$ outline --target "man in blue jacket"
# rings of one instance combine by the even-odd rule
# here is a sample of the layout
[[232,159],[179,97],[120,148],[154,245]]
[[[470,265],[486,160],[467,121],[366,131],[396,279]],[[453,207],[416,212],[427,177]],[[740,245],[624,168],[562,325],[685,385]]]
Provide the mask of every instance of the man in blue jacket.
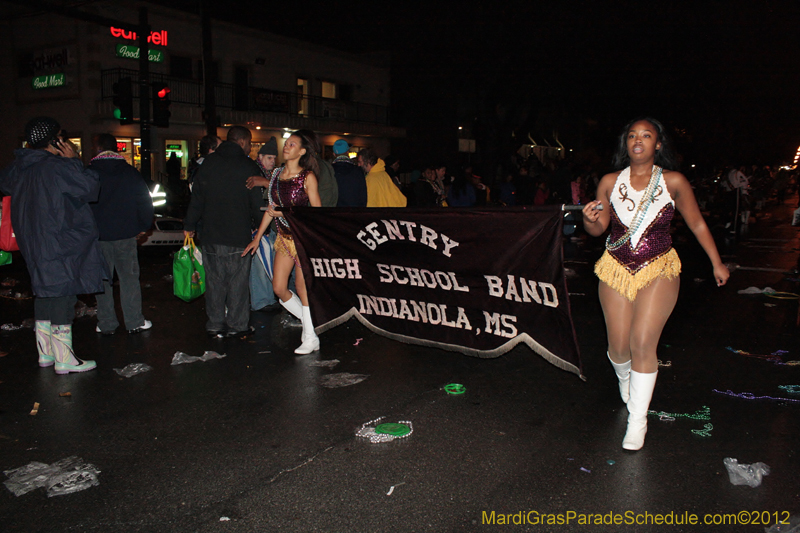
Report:
[[54,366],[57,374],[88,371],[96,367],[95,361],[83,361],[75,357],[72,344],[72,325],[77,294],[99,293],[103,291],[103,279],[107,276],[105,263],[98,244],[98,230],[88,202],[96,200],[99,192],[99,179],[95,172],[84,168],[71,146],[62,139],[58,122],[49,117],[37,117],[27,123],[25,135],[29,148],[15,150],[15,161],[0,174],[0,190],[12,196],[11,215],[17,241],[30,275],[34,301],[35,329],[40,367]]
[[[152,328],[152,323],[142,316],[137,243],[137,238],[151,228],[154,213],[152,200],[145,182],[140,173],[117,152],[117,139],[112,135],[105,133],[93,136],[94,156],[88,169],[94,170],[99,176],[101,186],[98,201],[91,204],[99,232],[99,243],[107,264],[110,277],[116,269],[119,280],[120,301],[126,328],[131,334]],[[119,324],[115,311],[112,278],[104,282],[105,292],[96,296],[98,324],[95,331],[106,335],[114,334]]]

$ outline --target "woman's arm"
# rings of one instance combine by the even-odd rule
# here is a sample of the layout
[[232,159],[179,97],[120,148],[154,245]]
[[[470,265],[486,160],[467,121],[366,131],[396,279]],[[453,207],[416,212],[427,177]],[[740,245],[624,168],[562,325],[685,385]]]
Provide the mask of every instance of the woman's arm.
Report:
[[704,250],[712,263],[714,275],[718,286],[725,285],[730,275],[728,269],[722,262],[712,235],[703,218],[688,180],[681,173],[672,171],[664,171],[664,178],[669,192],[673,199],[678,210]]
[[249,252],[251,255],[255,253],[259,246],[262,237],[266,231],[273,218],[270,214],[270,211],[265,211],[261,222],[255,237],[248,246],[247,246],[242,254],[242,258]]
[[[610,194],[619,173],[608,174],[602,178],[597,190],[597,199],[586,204],[582,211],[583,217],[584,228],[591,236],[600,236],[605,232],[610,223]],[[598,209],[600,203],[603,207]]]
[[313,172],[309,172],[306,176],[305,182],[305,186],[306,192],[309,198],[309,202],[312,207],[321,207],[321,201],[318,189],[318,182],[317,178]]

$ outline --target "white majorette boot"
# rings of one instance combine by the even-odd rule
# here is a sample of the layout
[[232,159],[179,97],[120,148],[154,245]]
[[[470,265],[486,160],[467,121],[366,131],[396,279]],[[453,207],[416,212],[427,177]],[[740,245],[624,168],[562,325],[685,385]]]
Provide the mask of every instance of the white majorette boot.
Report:
[[610,354],[607,353],[608,357],[614,369],[619,381],[619,390],[622,401],[627,404],[629,397],[630,382],[631,362],[630,360],[621,364],[616,363],[610,358]]
[[303,320],[303,307],[301,301],[297,295],[290,291],[292,295],[290,299],[285,302],[279,299],[282,306],[289,312],[299,320]]
[[38,358],[38,363],[41,368],[53,366],[55,362],[55,357],[53,356],[52,349],[51,334],[52,334],[50,321],[35,321],[35,335],[37,344]]
[[96,362],[91,360],[83,361],[75,357],[72,345],[72,325],[54,325],[52,328],[51,344],[53,353],[55,358],[55,370],[56,374],[68,374],[72,372],[84,372],[96,368]]
[[320,345],[319,339],[315,332],[310,313],[310,307],[306,306],[302,306],[302,344],[293,353],[301,355],[309,354],[319,349]]
[[647,430],[647,416],[655,385],[658,372],[648,373],[641,373],[631,370],[630,375],[630,395],[627,406],[629,413],[626,433],[621,447],[628,450],[638,450],[642,448]]

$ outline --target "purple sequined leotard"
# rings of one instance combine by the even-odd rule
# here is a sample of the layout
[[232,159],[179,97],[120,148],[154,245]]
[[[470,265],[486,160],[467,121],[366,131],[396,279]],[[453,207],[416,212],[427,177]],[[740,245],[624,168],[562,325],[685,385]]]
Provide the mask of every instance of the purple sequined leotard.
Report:
[[[653,199],[647,208],[637,227],[628,240],[617,247],[610,245],[595,266],[595,272],[599,279],[629,300],[634,302],[637,292],[659,277],[671,279],[679,277],[681,266],[680,261],[672,245],[670,233],[670,224],[675,211],[675,205],[662,174],[658,173],[654,186]],[[626,168],[619,175],[610,194],[611,212],[611,229],[608,243],[619,243],[633,222],[645,192],[635,190],[630,184],[630,168]]]
[[[652,201],[641,224],[628,242],[616,249],[608,251],[616,261],[625,267],[632,275],[654,259],[669,251],[672,245],[670,230],[670,224],[674,214],[674,202],[667,189],[663,175],[659,175]],[[636,210],[643,198],[644,192],[635,190],[630,183],[630,166],[621,172],[611,192],[611,228],[609,242],[616,242],[623,236],[632,222]]]
[[[270,191],[269,195],[270,201],[278,211],[288,207],[309,205],[309,198],[305,186],[305,182],[308,171],[304,170],[294,177],[287,179],[281,179],[280,177],[286,167],[279,167],[273,171],[270,183]],[[278,232],[285,237],[291,238],[291,231],[288,223],[284,217],[278,217],[276,221]]]

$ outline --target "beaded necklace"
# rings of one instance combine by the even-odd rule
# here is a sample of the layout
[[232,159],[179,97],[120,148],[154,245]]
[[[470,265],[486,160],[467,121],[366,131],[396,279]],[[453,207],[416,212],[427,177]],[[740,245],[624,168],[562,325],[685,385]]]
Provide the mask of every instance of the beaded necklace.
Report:
[[91,159],[91,161],[100,160],[112,159],[121,160],[125,160],[124,156],[123,156],[116,152],[112,151],[105,151],[100,153],[96,156]]
[[645,218],[648,209],[655,199],[655,195],[662,172],[662,168],[654,165],[652,169],[651,176],[647,187],[645,190],[630,224],[623,236],[617,241],[612,243],[610,235],[606,238],[606,248],[613,251],[626,244],[637,231]]
[[[273,171],[270,180],[269,191],[270,189],[270,202],[272,199],[272,194],[274,181],[279,178],[283,171],[287,167],[283,166],[278,168]],[[278,223],[285,228],[289,228],[290,227],[288,223],[283,216],[278,216]],[[283,212],[284,205],[283,205],[280,193],[276,188],[276,193],[277,199],[281,212]],[[290,181],[292,179],[301,175],[303,171],[300,173],[284,181]]]

